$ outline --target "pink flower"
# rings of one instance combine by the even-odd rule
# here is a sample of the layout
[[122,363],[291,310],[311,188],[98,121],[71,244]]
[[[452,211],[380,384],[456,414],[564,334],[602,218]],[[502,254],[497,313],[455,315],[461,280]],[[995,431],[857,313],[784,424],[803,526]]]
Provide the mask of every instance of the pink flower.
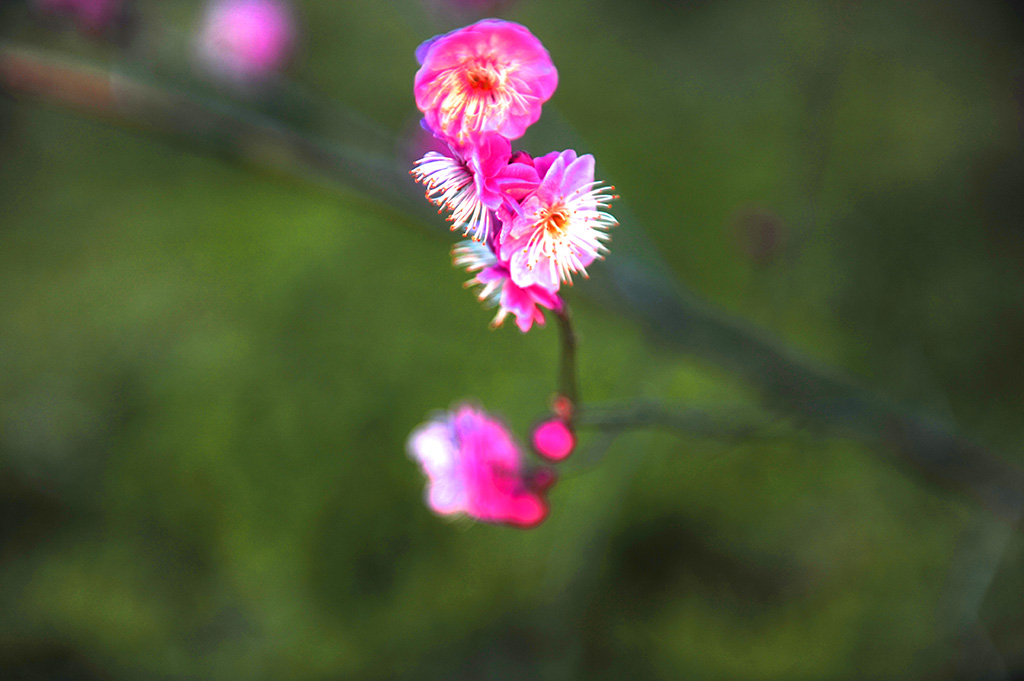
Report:
[[604,193],[606,189],[594,181],[594,160],[591,155],[577,156],[573,149],[533,159],[533,165],[542,178],[538,187],[521,201],[521,210],[504,215],[500,241],[499,259],[508,262],[512,282],[521,287],[538,286],[557,292],[561,282],[571,283],[571,274],[579,272],[586,276],[586,267],[607,250],[603,243],[609,238],[606,230],[618,223],[604,210],[616,196]]
[[82,28],[91,31],[100,31],[112,23],[117,16],[121,8],[122,0],[35,0],[36,6],[43,11],[56,14],[64,14],[74,16]]
[[557,294],[538,286],[520,287],[513,282],[506,267],[499,262],[487,245],[473,241],[465,241],[453,248],[453,265],[463,266],[470,272],[477,272],[476,276],[467,282],[466,286],[479,285],[483,287],[477,297],[488,307],[498,307],[498,311],[491,323],[492,328],[501,326],[510,312],[516,317],[516,323],[521,332],[527,333],[535,322],[543,326],[545,321],[541,306],[559,313],[563,308],[563,302]]
[[553,481],[551,476],[536,476],[525,471],[520,450],[502,423],[482,410],[469,405],[461,405],[454,411],[439,414],[413,431],[407,445],[410,456],[420,464],[427,478],[426,504],[436,513],[443,515],[464,515],[484,521],[530,528],[540,523],[548,514],[548,506],[543,494]]
[[559,418],[554,418],[541,423],[533,430],[531,438],[535,451],[542,456],[553,461],[559,461],[568,457],[574,449],[576,442],[574,434],[566,422]]
[[540,117],[542,104],[550,98],[557,86],[558,77],[549,55],[540,42],[529,30],[518,24],[495,19],[488,19],[428,40],[417,49],[416,56],[422,66],[415,75],[414,90],[417,107],[424,113],[427,124],[435,131],[461,145],[486,132],[495,132],[509,139],[517,139]]
[[217,0],[208,6],[198,38],[198,55],[215,75],[245,85],[253,84],[265,79],[280,70],[291,56],[296,37],[295,23],[290,7],[280,0]]
[[416,181],[427,185],[426,197],[434,204],[451,211],[452,230],[461,229],[475,241],[486,241],[490,235],[493,222],[492,211],[512,202],[514,198],[522,196],[536,186],[539,180],[534,167],[519,163],[510,164],[511,146],[508,140],[496,134],[487,134],[480,137],[476,144],[466,147],[451,147],[451,156],[432,151],[427,153],[415,163],[411,172]]

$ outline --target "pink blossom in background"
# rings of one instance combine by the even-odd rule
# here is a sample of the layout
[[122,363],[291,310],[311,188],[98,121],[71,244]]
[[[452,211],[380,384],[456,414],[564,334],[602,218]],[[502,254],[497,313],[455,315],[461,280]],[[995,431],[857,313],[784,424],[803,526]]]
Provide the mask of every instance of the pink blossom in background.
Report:
[[424,114],[426,122],[433,130],[462,146],[485,132],[495,132],[509,139],[517,139],[540,117],[542,104],[550,98],[557,86],[558,75],[548,53],[538,39],[526,28],[518,24],[495,19],[487,19],[424,42],[415,53],[421,65],[415,76],[414,90],[417,106]]
[[522,287],[537,286],[556,292],[562,282],[571,283],[571,275],[578,272],[586,276],[585,268],[607,250],[603,243],[609,238],[606,230],[618,223],[604,210],[615,197],[594,181],[594,160],[592,155],[577,156],[573,149],[532,159],[534,167],[542,177],[539,187],[521,201],[521,211],[504,218],[500,239],[499,259],[509,262],[510,275],[515,284]]
[[396,154],[402,162],[403,166],[413,165],[430,151],[446,155],[451,153],[449,146],[441,141],[422,125],[422,116],[417,115],[408,119],[402,127],[400,136],[396,141]]
[[427,186],[427,199],[450,212],[451,230],[461,229],[476,241],[486,241],[490,235],[493,218],[492,211],[537,187],[539,180],[535,168],[522,164],[509,164],[511,146],[508,140],[496,134],[490,133],[480,137],[475,144],[465,147],[451,147],[449,155],[431,151],[415,162],[412,172],[413,178]]
[[42,11],[52,14],[63,15],[74,17],[82,28],[86,30],[97,32],[109,26],[119,16],[122,0],[35,0],[35,6]]
[[558,461],[565,459],[573,452],[576,443],[575,437],[568,425],[562,419],[554,418],[546,421],[538,425],[532,432],[532,444],[536,452],[549,460]]
[[498,311],[491,323],[492,327],[500,327],[510,312],[515,316],[517,325],[522,333],[528,332],[534,323],[544,326],[545,320],[541,307],[560,312],[563,308],[563,302],[557,294],[538,286],[519,287],[511,279],[507,267],[501,264],[487,245],[473,241],[465,241],[453,248],[453,265],[464,267],[469,272],[476,272],[476,276],[468,282],[467,286],[478,285],[483,286],[477,297],[488,307],[498,307]]
[[543,495],[553,482],[551,476],[537,476],[525,470],[520,449],[502,423],[481,409],[468,405],[461,405],[453,411],[439,414],[413,431],[407,445],[410,456],[419,463],[427,479],[426,503],[436,513],[447,516],[465,515],[483,521],[527,527],[538,525],[548,514],[548,506]]
[[296,39],[295,21],[290,6],[280,0],[216,0],[208,5],[197,40],[198,54],[203,63],[215,75],[242,84],[254,84],[276,74],[286,64],[292,53]]

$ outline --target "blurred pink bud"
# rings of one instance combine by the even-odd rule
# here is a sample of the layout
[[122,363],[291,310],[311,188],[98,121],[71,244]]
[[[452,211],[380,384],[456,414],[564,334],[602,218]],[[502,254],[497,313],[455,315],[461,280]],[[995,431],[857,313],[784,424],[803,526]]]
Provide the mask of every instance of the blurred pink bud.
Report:
[[254,84],[267,79],[281,70],[292,54],[296,40],[295,20],[290,6],[280,0],[216,0],[208,6],[197,40],[198,57],[215,76],[244,85]]
[[93,32],[99,32],[111,25],[120,13],[122,0],[35,0],[35,6],[40,10],[50,14],[68,16],[74,18],[81,28]]
[[526,527],[536,526],[547,516],[548,506],[543,494],[555,481],[551,475],[526,471],[520,449],[502,423],[483,410],[469,405],[463,405],[451,412],[442,413],[413,431],[407,445],[410,456],[419,463],[427,479],[427,504],[436,513],[442,515],[465,515],[483,521]]
[[552,401],[552,410],[556,416],[565,421],[571,421],[573,417],[574,407],[573,402],[565,395],[557,394]]
[[574,449],[576,444],[575,437],[566,423],[558,418],[543,422],[534,429],[532,435],[532,444],[537,453],[552,461],[560,461],[568,457]]

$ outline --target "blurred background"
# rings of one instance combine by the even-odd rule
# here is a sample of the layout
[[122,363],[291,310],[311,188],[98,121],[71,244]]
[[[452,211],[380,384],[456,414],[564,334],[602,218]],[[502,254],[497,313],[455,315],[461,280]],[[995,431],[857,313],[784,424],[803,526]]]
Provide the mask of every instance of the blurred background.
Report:
[[[553,323],[522,336],[511,323],[496,332],[450,262],[448,231],[360,187],[284,170],[304,163],[253,140],[220,141],[139,124],[84,86],[85,107],[59,103],[78,80],[73,71],[44,97],[0,90],[0,678],[9,679],[878,679],[1024,678],[1024,544],[1019,526],[891,459],[876,441],[816,427],[813,418],[792,418],[747,378],[707,356],[681,351],[604,302],[600,268],[568,293],[578,327],[583,400],[603,403],[654,400],[715,416],[743,408],[770,415],[765,425],[731,437],[635,428],[610,436],[587,430],[551,495],[552,515],[530,532],[436,518],[423,506],[423,477],[405,453],[405,437],[432,411],[472,397],[501,415],[522,439],[554,391],[558,340]],[[1016,3],[988,1],[822,2],[695,0],[295,2],[247,63],[217,50],[245,36],[207,39],[213,6],[179,0],[100,4],[91,15],[73,1],[0,2],[0,45],[148,84],[156,92],[193,95],[212,109],[267,117],[313,138],[374,152],[402,183],[419,143],[412,92],[415,46],[434,34],[492,14],[526,24],[548,48],[560,73],[560,87],[522,146],[536,154],[578,143],[622,196],[608,267],[620,252],[788,348],[794,356],[965,433],[1005,460],[1024,467],[1024,14]]]

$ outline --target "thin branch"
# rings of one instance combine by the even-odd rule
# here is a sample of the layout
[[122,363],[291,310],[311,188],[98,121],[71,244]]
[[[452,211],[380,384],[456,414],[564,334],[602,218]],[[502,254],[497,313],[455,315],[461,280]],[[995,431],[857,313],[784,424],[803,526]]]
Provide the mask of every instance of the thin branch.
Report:
[[656,401],[642,400],[631,403],[610,405],[582,405],[577,412],[577,426],[615,433],[628,430],[652,428],[665,430],[689,437],[702,437],[730,441],[769,436],[771,427],[780,420],[765,417],[763,412],[747,408],[726,410],[716,408],[714,413],[699,409],[667,406]]
[[575,411],[575,407],[579,401],[579,390],[576,353],[577,347],[577,340],[572,323],[571,314],[568,304],[564,304],[562,309],[554,315],[558,321],[560,340],[560,359],[559,390],[560,394],[567,398]]

